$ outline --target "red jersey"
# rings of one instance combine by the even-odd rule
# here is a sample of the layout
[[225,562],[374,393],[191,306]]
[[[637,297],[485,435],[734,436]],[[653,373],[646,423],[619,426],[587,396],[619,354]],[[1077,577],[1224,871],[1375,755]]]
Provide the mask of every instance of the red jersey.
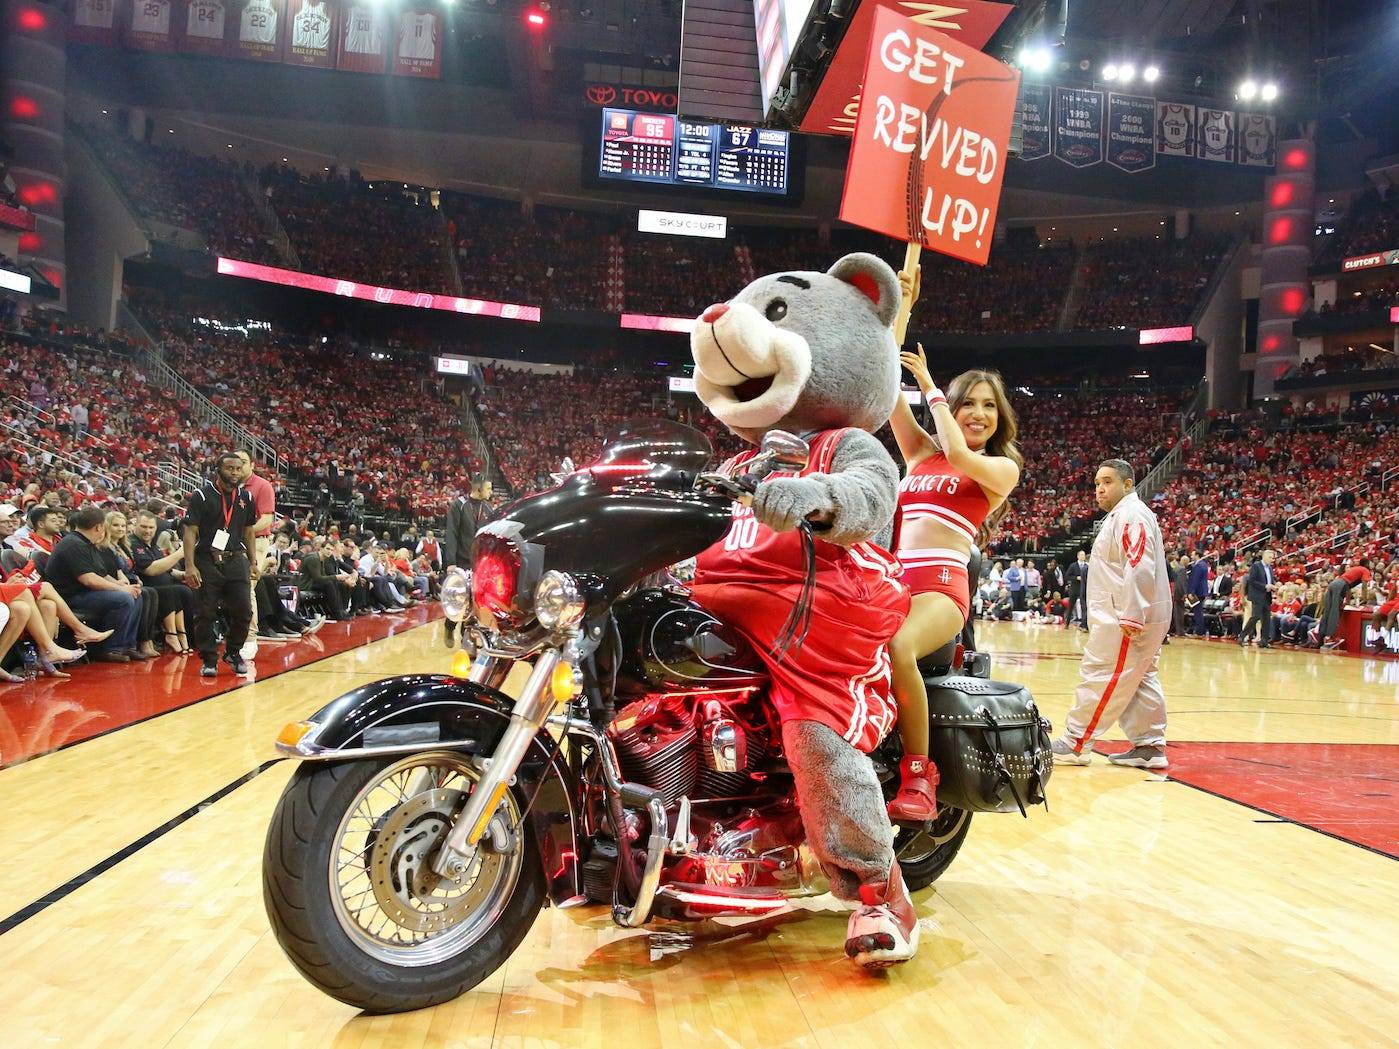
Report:
[[971,542],[975,542],[978,531],[991,510],[990,500],[976,480],[952,466],[943,453],[938,452],[918,463],[899,486],[895,549],[900,549],[902,529],[907,523],[922,520],[933,520],[954,530]]
[[1342,573],[1341,578],[1346,582],[1348,589],[1362,582],[1367,583],[1371,581],[1372,575],[1369,569],[1359,566],[1353,566]]
[[[750,508],[736,505],[728,536],[697,556],[693,597],[701,605],[745,633],[767,665],[772,679],[771,698],[783,720],[810,720],[826,725],[865,753],[873,749],[893,725],[898,711],[889,693],[891,669],[886,646],[907,615],[910,595],[898,580],[901,565],[887,551],[868,541],[846,548],[816,538],[816,579],[810,628],[801,646],[778,659],[772,647],[798,597],[805,575],[805,560],[799,531],[777,533],[757,521]],[[768,478],[829,472],[843,429],[816,434],[807,467],[799,474],[775,471]],[[737,472],[758,453],[752,449],[726,462],[725,472]]]

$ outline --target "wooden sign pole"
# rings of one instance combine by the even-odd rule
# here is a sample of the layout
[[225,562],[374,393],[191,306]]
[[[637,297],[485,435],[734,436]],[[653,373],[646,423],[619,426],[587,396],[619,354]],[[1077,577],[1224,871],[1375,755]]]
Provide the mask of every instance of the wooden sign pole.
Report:
[[905,260],[899,276],[908,276],[910,293],[901,299],[900,308],[894,323],[894,332],[897,346],[903,347],[912,308],[918,297],[921,283],[919,269],[919,262],[922,248],[921,244],[909,242],[906,246]]

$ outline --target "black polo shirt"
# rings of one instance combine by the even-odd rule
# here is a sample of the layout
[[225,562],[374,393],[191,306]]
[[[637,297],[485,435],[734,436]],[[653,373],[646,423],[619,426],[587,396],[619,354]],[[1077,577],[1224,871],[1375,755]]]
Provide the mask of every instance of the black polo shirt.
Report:
[[212,542],[217,531],[224,528],[230,536],[223,553],[247,552],[244,541],[245,530],[255,524],[258,516],[252,497],[246,488],[240,486],[233,492],[225,492],[218,488],[212,479],[190,494],[183,523],[199,528],[195,553],[213,554]]
[[43,571],[44,576],[65,600],[87,593],[89,589],[78,579],[83,575],[91,573],[101,576],[109,576],[109,567],[102,551],[79,532],[75,531],[64,536],[55,546]]

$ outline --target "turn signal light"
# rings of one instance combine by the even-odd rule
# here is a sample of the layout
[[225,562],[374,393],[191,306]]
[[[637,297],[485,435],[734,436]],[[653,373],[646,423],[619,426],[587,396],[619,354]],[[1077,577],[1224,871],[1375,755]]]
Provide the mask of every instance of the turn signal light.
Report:
[[469,677],[473,659],[468,651],[458,649],[453,655],[450,673],[454,678],[465,679]]
[[299,721],[301,722],[290,723],[283,727],[277,738],[277,743],[289,747],[296,747],[305,736],[315,727],[315,723],[310,721]]
[[560,662],[553,670],[551,680],[551,692],[556,702],[565,702],[573,698],[580,691],[581,677],[573,666],[565,662]]

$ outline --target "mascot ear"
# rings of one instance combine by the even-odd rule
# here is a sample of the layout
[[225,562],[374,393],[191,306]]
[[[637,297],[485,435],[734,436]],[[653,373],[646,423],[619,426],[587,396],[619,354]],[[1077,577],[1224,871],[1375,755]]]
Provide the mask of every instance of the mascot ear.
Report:
[[829,269],[828,274],[852,285],[866,296],[883,326],[892,327],[900,304],[901,292],[897,277],[888,264],[876,256],[868,253],[852,253],[841,258]]

